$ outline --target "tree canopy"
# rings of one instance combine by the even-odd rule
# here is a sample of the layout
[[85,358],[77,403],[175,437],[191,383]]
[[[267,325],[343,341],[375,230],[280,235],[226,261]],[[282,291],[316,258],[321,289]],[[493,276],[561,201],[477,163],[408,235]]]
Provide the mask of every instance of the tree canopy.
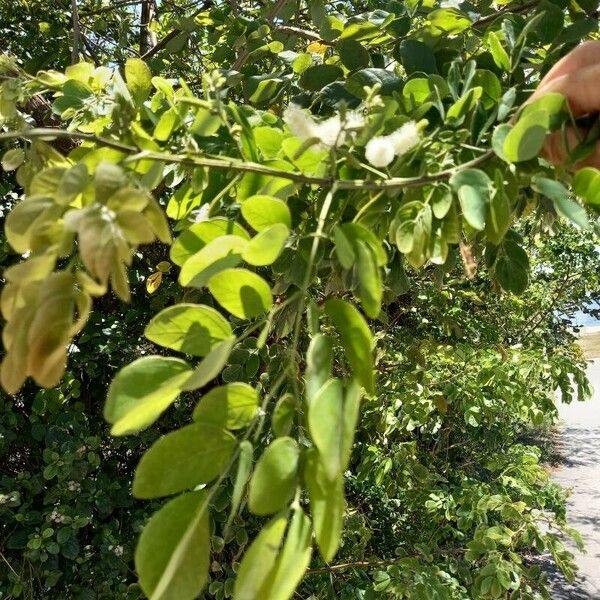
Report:
[[[471,2],[190,1],[28,1],[0,7],[0,30],[8,43],[0,60],[0,110],[4,238],[2,399],[0,450],[9,465],[0,473],[0,539],[7,549],[0,597],[285,600],[289,598],[546,598],[549,588],[538,558],[548,553],[569,579],[576,569],[564,537],[580,540],[565,518],[565,493],[549,479],[531,430],[552,425],[557,391],[568,401],[589,396],[584,360],[569,328],[569,317],[598,293],[597,216],[600,200],[600,170],[572,168],[594,150],[600,131],[591,118],[576,123],[565,98],[551,93],[524,105],[542,76],[578,42],[599,37],[596,1]],[[556,168],[539,155],[546,136],[576,124],[583,131],[565,166]]]

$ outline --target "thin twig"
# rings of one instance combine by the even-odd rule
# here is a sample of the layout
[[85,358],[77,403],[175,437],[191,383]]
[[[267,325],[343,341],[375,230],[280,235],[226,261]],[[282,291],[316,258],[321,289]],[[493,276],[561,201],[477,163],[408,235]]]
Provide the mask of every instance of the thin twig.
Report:
[[119,2],[115,2],[108,6],[104,6],[96,9],[90,10],[85,10],[80,12],[80,17],[85,17],[92,16],[115,10],[129,6],[137,5],[142,3],[146,0],[126,0]]
[[455,173],[464,169],[474,168],[483,164],[495,155],[492,149],[477,158],[452,168],[435,173],[412,177],[397,177],[381,180],[346,179],[336,180],[329,178],[308,176],[301,173],[279,170],[262,164],[230,158],[220,158],[208,156],[141,151],[137,148],[111,139],[86,133],[50,128],[36,128],[24,131],[0,133],[0,140],[54,138],[69,138],[87,141],[118,150],[130,155],[126,160],[132,162],[139,160],[151,160],[195,166],[202,166],[242,172],[252,172],[288,180],[303,184],[328,187],[335,181],[338,189],[350,189],[376,191],[418,187],[450,179]]

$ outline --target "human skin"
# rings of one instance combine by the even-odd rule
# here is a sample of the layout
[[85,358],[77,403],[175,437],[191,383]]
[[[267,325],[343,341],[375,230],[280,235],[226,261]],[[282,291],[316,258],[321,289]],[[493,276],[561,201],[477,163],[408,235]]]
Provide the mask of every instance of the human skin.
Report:
[[[531,97],[528,102],[536,99],[545,94],[553,92],[562,94],[566,98],[575,118],[581,117],[600,112],[600,41],[590,41],[581,44],[558,62],[547,74],[540,83],[536,91]],[[542,152],[543,156],[556,165],[563,164],[567,158],[567,154],[561,132],[555,132],[547,137]],[[575,165],[575,168],[590,166],[600,168],[600,145],[597,145],[595,150],[591,156]],[[577,137],[571,128],[567,133],[570,147],[573,148],[577,143]]]

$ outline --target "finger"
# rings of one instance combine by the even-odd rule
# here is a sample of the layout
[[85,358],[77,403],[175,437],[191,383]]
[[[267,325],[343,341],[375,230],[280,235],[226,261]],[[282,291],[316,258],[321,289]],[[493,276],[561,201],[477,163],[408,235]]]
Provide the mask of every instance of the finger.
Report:
[[566,97],[570,108],[575,117],[577,117],[600,111],[600,61],[596,64],[587,66],[575,71],[560,75],[544,85],[542,89],[538,89],[534,95],[528,101],[528,103],[537,98],[548,93],[559,93]]
[[554,65],[544,77],[538,87],[538,91],[546,85],[558,77],[580,70],[580,69],[600,63],[600,41],[587,41],[578,46]]
[[[569,153],[564,141],[563,132],[557,131],[547,136],[541,153],[544,158],[555,165],[562,165],[569,159]],[[571,169],[576,170],[589,166],[600,168],[600,146],[597,145],[594,151],[590,156],[574,165]],[[568,148],[572,151],[578,146],[579,141],[573,129],[568,127],[566,134],[567,138]]]

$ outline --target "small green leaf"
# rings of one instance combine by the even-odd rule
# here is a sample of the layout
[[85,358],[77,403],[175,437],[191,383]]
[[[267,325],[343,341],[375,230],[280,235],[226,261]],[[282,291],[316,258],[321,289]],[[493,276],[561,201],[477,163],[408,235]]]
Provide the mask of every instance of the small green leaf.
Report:
[[299,81],[299,85],[304,89],[309,91],[318,92],[327,85],[338,79],[341,79],[343,75],[343,71],[338,65],[322,64],[310,67],[304,71]]
[[569,198],[569,191],[563,184],[558,181],[538,176],[532,177],[532,187],[538,192],[549,198],[553,203],[558,214],[580,227],[584,229],[589,227],[589,221],[584,208],[575,201]]
[[350,70],[354,70],[368,67],[370,60],[369,52],[367,50],[360,42],[350,39],[339,39],[336,45],[342,64]]
[[264,266],[272,264],[278,257],[282,251],[289,235],[289,230],[287,226],[281,223],[277,223],[262,230],[249,242],[242,254],[243,260],[252,265],[257,266]]
[[182,286],[200,288],[206,286],[212,277],[226,269],[234,268],[241,262],[243,253],[249,243],[243,238],[233,235],[225,235],[212,240],[184,263],[179,276],[179,281]]
[[243,497],[244,490],[249,479],[252,468],[253,454],[253,447],[250,441],[244,440],[240,443],[239,450],[239,455],[235,481],[232,492],[230,513],[224,530],[228,530],[237,513]]
[[494,61],[497,66],[505,72],[509,72],[511,68],[510,59],[506,51],[502,45],[498,36],[495,32],[491,31],[487,33],[487,44]]
[[135,554],[135,563],[141,587],[146,596],[155,600],[192,600],[198,596],[206,584],[208,578],[210,535],[207,498],[204,490],[184,494],[170,501],[166,505],[153,515],[142,531]]
[[182,389],[186,391],[192,391],[201,388],[218,376],[226,364],[232,349],[236,341],[235,336],[232,336],[215,345],[195,369],[190,377],[185,382]]
[[589,205],[595,207],[600,207],[600,171],[597,169],[592,167],[588,167],[579,170],[575,175],[573,181],[573,191]]
[[211,481],[223,472],[229,461],[236,445],[236,440],[229,432],[213,425],[202,423],[195,423],[163,436],[157,440],[143,456],[136,470],[133,485],[133,494],[136,498],[151,499],[173,494]]
[[477,169],[464,169],[454,174],[450,180],[450,184],[457,194],[459,199],[465,220],[475,229],[480,231],[484,229],[487,217],[490,199],[491,181],[485,172]]
[[149,322],[145,330],[145,335],[147,339],[161,346],[196,356],[206,356],[215,346],[233,335],[231,327],[225,318],[216,310],[208,306],[195,304],[181,303],[164,309]]
[[449,122],[455,124],[460,124],[468,113],[475,109],[483,93],[483,89],[481,86],[477,86],[470,89],[449,108],[446,115]]
[[248,234],[238,223],[222,218],[217,218],[195,224],[183,231],[173,244],[170,251],[170,258],[173,263],[181,266],[192,256],[202,249],[210,242],[218,237],[231,235],[240,237],[246,240],[251,239]]
[[281,223],[291,228],[291,217],[289,209],[285,203],[281,199],[265,195],[255,195],[249,197],[241,203],[241,211],[244,218],[252,228],[257,231],[261,231],[275,224]]
[[23,163],[25,159],[25,155],[24,151],[20,148],[11,149],[4,153],[1,163],[2,167],[5,171],[11,171],[16,169]]
[[291,429],[297,408],[297,404],[296,400],[292,394],[286,392],[278,401],[273,411],[271,422],[273,433],[278,437],[287,436]]
[[193,412],[193,421],[209,423],[234,430],[246,427],[253,419],[258,408],[258,395],[255,389],[246,383],[236,382],[214,388],[202,397]]
[[152,89],[152,75],[150,69],[144,61],[138,58],[130,58],[126,60],[125,69],[125,77],[127,86],[136,105],[141,106],[149,95]]
[[544,110],[537,110],[532,112],[528,112],[519,119],[514,127],[510,130],[506,136],[503,149],[505,157],[511,162],[517,162],[530,160],[536,157],[542,148],[549,126],[549,118],[548,113]]
[[339,334],[349,362],[357,379],[370,396],[375,390],[375,383],[372,352],[373,348],[373,337],[365,320],[354,306],[341,299],[330,299],[325,304],[325,312],[331,319]]
[[264,313],[270,309],[273,303],[271,291],[267,282],[258,275],[245,269],[226,269],[213,277],[210,281],[208,286],[211,293],[220,304],[233,315],[242,319],[249,319]]
[[136,432],[149,426],[176,400],[191,372],[190,366],[183,360],[168,357],[154,356],[146,356],[138,359],[120,370],[110,385],[104,411],[104,418],[113,425],[111,435],[122,435]]
[[274,513],[284,508],[294,495],[297,482],[297,473],[299,454],[299,449],[296,441],[289,437],[280,437],[273,441],[264,451],[257,464],[250,484],[248,502],[250,510],[256,515],[266,515]]

